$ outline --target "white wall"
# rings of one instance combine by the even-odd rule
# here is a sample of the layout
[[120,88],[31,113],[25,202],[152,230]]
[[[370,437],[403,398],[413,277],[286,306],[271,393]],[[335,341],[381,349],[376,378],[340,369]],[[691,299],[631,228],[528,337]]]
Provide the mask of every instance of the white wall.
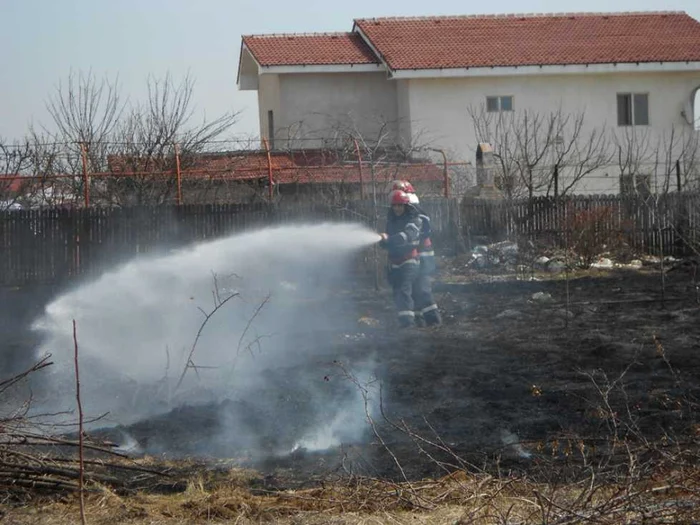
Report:
[[[486,96],[513,95],[515,111],[525,109],[545,114],[561,107],[565,113],[585,112],[587,126],[605,126],[618,133],[624,130],[617,127],[616,94],[622,92],[649,93],[649,105],[650,131],[660,136],[673,127],[687,132],[692,129],[681,115],[694,89],[700,86],[700,72],[687,73],[632,73],[628,74],[486,77],[443,79],[412,79],[408,81],[408,93],[412,132],[421,134],[435,145],[446,149],[453,158],[473,162],[477,141],[467,107],[485,104]],[[618,176],[611,169],[596,174],[584,182],[579,189],[581,193],[618,192]]]
[[[641,127],[660,137],[672,128],[688,133],[693,128],[680,113],[685,109],[687,114],[692,95],[700,85],[700,72],[691,72],[543,75],[430,79],[388,79],[385,73],[360,72],[356,73],[312,73],[278,74],[266,73],[259,76],[258,97],[261,136],[267,136],[268,110],[274,111],[275,147],[320,147],[324,142],[297,139],[320,138],[332,139],[341,130],[353,130],[370,140],[376,138],[382,125],[390,132],[387,141],[399,141],[406,144],[418,137],[421,144],[445,149],[452,161],[474,162],[476,137],[468,111],[469,106],[478,107],[485,104],[486,96],[513,95],[516,112],[525,109],[545,114],[561,108],[564,113],[584,112],[588,128],[605,126],[609,133],[624,133],[630,129],[617,127],[617,92],[649,93],[650,127]],[[619,191],[619,173],[614,165],[589,176],[577,186],[576,193],[613,193]]]
[[396,80],[397,100],[397,106],[398,126],[397,130],[400,142],[405,145],[410,145],[413,141],[413,135],[411,115],[409,80]]
[[276,74],[259,75],[258,86],[258,102],[259,114],[260,136],[265,138],[270,139],[268,131],[268,111],[272,110],[276,122],[277,116],[280,112],[280,77]]
[[[260,75],[259,101],[261,132],[267,130],[267,110],[274,110],[276,144],[282,148],[287,147],[288,139],[323,137],[329,138],[339,130],[355,130],[369,140],[376,139],[383,125],[392,135],[385,140],[397,140],[397,118],[396,83],[388,81],[385,73],[311,73],[307,74]],[[319,142],[298,142],[307,147],[319,147]]]

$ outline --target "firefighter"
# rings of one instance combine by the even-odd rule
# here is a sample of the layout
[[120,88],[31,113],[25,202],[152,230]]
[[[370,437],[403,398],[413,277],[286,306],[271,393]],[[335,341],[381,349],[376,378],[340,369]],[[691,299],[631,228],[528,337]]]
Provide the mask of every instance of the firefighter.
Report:
[[380,246],[388,250],[389,267],[388,278],[393,290],[393,296],[398,315],[398,320],[401,327],[415,326],[415,318],[413,292],[413,287],[419,273],[420,263],[418,255],[418,248],[420,240],[421,220],[416,209],[411,205],[408,194],[400,190],[393,190],[389,197],[391,207],[388,213],[386,232],[381,234]]
[[418,211],[422,225],[418,250],[420,263],[419,273],[413,287],[413,298],[416,309],[415,316],[418,325],[439,326],[442,321],[437,305],[434,300],[432,290],[432,283],[437,270],[431,236],[432,232],[430,218],[420,206],[420,201],[411,183],[405,180],[399,180],[393,182],[393,188],[402,190],[408,193],[411,205]]

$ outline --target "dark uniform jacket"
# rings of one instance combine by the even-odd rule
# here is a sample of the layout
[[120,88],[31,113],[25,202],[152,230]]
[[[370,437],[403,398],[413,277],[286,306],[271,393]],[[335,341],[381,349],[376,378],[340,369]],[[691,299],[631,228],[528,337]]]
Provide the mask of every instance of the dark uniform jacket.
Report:
[[416,208],[411,205],[406,205],[406,210],[402,215],[398,216],[390,209],[387,217],[387,224],[386,231],[388,238],[382,244],[388,251],[389,260],[392,266],[397,266],[412,261],[418,262],[418,251],[420,243],[420,236],[422,228],[422,221]]

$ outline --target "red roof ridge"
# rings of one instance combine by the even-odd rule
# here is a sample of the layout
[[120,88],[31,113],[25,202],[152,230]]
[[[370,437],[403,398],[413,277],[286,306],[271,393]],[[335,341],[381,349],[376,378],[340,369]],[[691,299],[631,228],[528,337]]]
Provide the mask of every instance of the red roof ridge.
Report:
[[687,15],[686,11],[661,10],[657,11],[629,11],[607,12],[565,12],[529,13],[476,14],[450,15],[397,16],[365,18],[359,18],[354,20],[355,23],[369,22],[412,21],[447,20],[472,19],[516,18],[551,18],[574,17],[604,17],[649,16],[678,15]]

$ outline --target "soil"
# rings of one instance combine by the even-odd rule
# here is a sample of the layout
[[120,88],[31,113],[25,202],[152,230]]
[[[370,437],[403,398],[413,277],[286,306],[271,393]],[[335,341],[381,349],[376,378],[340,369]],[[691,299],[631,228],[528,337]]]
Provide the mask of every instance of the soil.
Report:
[[[700,392],[700,305],[692,274],[683,267],[665,274],[665,291],[658,269],[578,273],[568,282],[562,278],[527,280],[489,277],[492,282],[478,282],[464,275],[444,274],[434,287],[444,319],[443,327],[398,331],[387,291],[362,290],[346,294],[348,313],[354,320],[345,330],[289,335],[288,346],[300,357],[267,372],[259,389],[222,403],[185,407],[127,426],[94,434],[117,439],[126,432],[138,442],[145,454],[172,457],[193,456],[212,460],[212,466],[234,464],[254,467],[263,474],[267,488],[300,487],[334,475],[353,473],[399,480],[441,476],[452,466],[468,464],[487,469],[530,469],[541,457],[567,457],[565,441],[606,443],[614,433],[636,432],[650,438],[682,439],[700,428],[691,409]],[[365,417],[355,423],[360,431],[341,445],[318,451],[297,446],[306,430],[332,421],[342,400],[353,399],[363,416],[362,394],[366,389],[371,398],[368,407],[374,426]],[[222,413],[237,413],[236,424],[247,429],[245,441],[235,431],[222,440]],[[377,380],[366,386],[366,378],[353,375],[361,364]],[[262,408],[255,400],[276,398],[275,406]],[[381,411],[376,404],[381,386]]]

